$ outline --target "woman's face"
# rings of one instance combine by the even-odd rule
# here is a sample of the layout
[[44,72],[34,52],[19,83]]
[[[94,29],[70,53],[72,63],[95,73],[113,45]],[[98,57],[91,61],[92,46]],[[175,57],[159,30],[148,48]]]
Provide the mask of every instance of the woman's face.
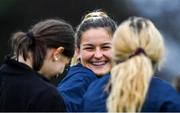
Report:
[[111,63],[112,53],[112,36],[105,30],[107,29],[101,28],[91,28],[83,33],[81,37],[80,48],[78,49],[77,50],[78,57],[80,58],[82,65],[92,70],[97,76],[101,76],[109,72],[112,67],[112,61]]

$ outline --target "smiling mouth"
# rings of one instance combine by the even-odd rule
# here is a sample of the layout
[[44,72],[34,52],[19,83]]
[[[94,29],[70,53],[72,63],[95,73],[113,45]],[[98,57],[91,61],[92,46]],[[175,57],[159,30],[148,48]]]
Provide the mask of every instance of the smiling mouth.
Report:
[[92,62],[90,63],[94,66],[102,66],[106,64],[108,62],[106,61],[100,61],[96,62]]

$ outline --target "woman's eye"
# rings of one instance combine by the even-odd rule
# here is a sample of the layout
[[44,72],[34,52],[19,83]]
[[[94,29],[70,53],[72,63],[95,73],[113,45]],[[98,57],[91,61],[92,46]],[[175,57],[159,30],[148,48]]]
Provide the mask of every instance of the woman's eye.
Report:
[[93,50],[93,48],[91,47],[88,47],[84,48],[84,50]]
[[104,49],[111,49],[111,46],[103,46],[105,47],[101,47]]

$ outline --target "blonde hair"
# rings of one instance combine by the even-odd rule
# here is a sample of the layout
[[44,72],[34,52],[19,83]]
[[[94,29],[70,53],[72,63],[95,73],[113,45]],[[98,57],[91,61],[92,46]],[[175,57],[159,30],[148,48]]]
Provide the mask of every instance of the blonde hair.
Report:
[[[114,65],[111,71],[111,79],[109,83],[111,87],[111,91],[107,101],[107,107],[109,112],[139,112],[141,109],[145,100],[146,96],[149,86],[150,81],[154,73],[156,68],[159,68],[161,64],[164,57],[165,49],[162,35],[160,33],[151,21],[147,19],[139,17],[131,17],[120,25],[114,34],[113,41],[113,60],[116,65]],[[142,51],[138,53],[134,54],[138,48],[142,48],[143,52]]]
[[94,11],[89,13],[85,15],[82,21],[82,23],[90,19],[93,19],[96,20],[94,19],[105,18],[103,17],[107,18],[108,16],[105,12],[97,10],[98,11]]

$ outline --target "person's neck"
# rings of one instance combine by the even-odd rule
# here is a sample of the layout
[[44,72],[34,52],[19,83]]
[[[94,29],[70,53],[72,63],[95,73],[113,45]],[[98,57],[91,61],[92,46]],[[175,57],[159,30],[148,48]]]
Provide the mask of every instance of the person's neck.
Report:
[[20,55],[18,58],[18,61],[27,65],[31,68],[32,68],[32,60],[30,58],[26,58],[26,62],[23,57],[23,56]]
[[[26,62],[24,59],[22,55],[21,54],[18,58],[18,61],[21,63],[23,63],[27,65],[31,68],[32,68],[32,59],[30,58],[26,58]],[[41,68],[38,72],[37,70],[38,73],[47,79],[51,79],[50,78],[48,75],[44,74],[44,73]]]

